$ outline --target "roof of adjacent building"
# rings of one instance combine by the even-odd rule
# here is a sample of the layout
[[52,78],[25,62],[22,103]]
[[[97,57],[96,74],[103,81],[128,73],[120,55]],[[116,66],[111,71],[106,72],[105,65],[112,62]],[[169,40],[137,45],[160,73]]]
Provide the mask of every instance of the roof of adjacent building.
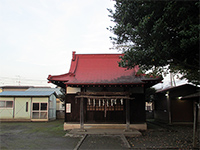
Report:
[[13,96],[24,97],[30,97],[28,96],[33,97],[40,97],[51,96],[51,95],[56,93],[53,91],[5,91],[0,93],[0,97],[9,97]]
[[197,92],[193,94],[188,95],[181,98],[181,99],[185,100],[183,99],[191,99],[198,98],[199,101],[200,95],[200,91]]
[[66,74],[54,76],[49,75],[48,80],[53,83],[56,82],[63,82],[68,85],[72,85],[103,84],[145,84],[145,80],[148,81],[148,80],[161,82],[160,81],[163,79],[159,78],[147,78],[143,76],[136,76],[136,74],[139,68],[138,66],[134,66],[136,67],[132,69],[122,68],[124,67],[119,67],[118,63],[120,60],[120,56],[122,56],[122,54],[75,54],[75,52],[73,52],[71,63],[70,71]]
[[27,89],[35,86],[1,86],[0,88],[7,89]]
[[37,91],[41,92],[46,91],[50,91],[54,92],[58,95],[62,95],[62,91],[61,93],[60,88],[45,88],[41,87],[43,88],[30,88],[25,91]]
[[5,89],[22,89],[35,88],[52,88],[48,86],[24,86],[20,85],[18,86],[0,86],[0,88]]
[[194,85],[190,84],[183,84],[181,85],[168,87],[164,89],[158,90],[157,89],[156,93],[164,93],[168,91],[171,91],[180,90],[184,88],[199,88]]

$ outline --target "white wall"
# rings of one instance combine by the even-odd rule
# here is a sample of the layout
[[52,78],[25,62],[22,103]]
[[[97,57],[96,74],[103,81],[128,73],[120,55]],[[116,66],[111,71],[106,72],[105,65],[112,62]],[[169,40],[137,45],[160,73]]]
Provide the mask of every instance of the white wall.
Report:
[[13,101],[13,107],[11,108],[0,108],[0,119],[12,119],[14,115],[13,112],[14,114],[14,108],[13,110],[14,104],[14,98],[12,97],[0,97],[0,100],[5,101]]
[[74,94],[78,92],[81,92],[81,88],[75,87],[68,87],[66,88],[67,94]]

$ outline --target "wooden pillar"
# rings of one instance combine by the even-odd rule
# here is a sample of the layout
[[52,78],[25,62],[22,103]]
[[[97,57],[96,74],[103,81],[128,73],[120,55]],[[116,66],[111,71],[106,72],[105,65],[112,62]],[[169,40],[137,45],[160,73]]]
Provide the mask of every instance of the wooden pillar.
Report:
[[67,115],[66,110],[67,98],[67,86],[68,88],[67,84],[66,86],[65,99],[65,103],[64,101],[65,107],[65,114],[64,112],[65,116],[65,121],[63,122],[67,122]]
[[130,99],[126,99],[126,129],[125,130],[126,132],[130,131]]
[[[80,102],[80,130],[81,132],[85,132],[86,130],[84,128],[84,99],[85,98],[81,97]],[[85,90],[84,86],[81,87],[81,92],[86,92],[86,88]]]
[[196,148],[197,146],[197,134],[198,130],[197,132],[198,122],[198,103],[194,101],[194,115],[193,130],[193,147]]
[[168,110],[168,119],[169,121],[168,122],[170,126],[172,124],[171,111],[171,103],[169,93],[168,91],[166,95],[167,96],[167,100]]
[[84,128],[84,99],[85,98],[81,97],[80,102],[80,130],[81,132],[85,132],[86,130]]

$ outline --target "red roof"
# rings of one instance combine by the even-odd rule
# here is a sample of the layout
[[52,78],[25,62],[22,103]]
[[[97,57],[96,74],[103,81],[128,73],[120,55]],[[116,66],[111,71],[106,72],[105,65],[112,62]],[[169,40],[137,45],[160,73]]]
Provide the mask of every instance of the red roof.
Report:
[[75,85],[96,84],[141,84],[145,83],[141,80],[145,78],[136,76],[135,75],[139,68],[138,66],[132,69],[128,70],[125,68],[119,67],[118,63],[120,60],[120,56],[122,56],[122,54],[75,54],[75,52],[73,52],[73,57],[71,61],[71,66],[69,72],[69,73],[61,75],[55,76],[53,76],[49,75],[48,80],[51,81],[58,81],[65,82],[65,84],[71,85]]

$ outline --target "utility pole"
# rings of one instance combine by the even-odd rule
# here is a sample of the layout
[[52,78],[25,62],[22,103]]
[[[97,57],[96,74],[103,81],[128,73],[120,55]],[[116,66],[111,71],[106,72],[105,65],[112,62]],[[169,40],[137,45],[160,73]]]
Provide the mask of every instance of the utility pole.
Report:
[[16,81],[20,87],[21,80],[20,82],[20,80],[21,76],[19,75],[15,76],[18,77],[18,81]]

